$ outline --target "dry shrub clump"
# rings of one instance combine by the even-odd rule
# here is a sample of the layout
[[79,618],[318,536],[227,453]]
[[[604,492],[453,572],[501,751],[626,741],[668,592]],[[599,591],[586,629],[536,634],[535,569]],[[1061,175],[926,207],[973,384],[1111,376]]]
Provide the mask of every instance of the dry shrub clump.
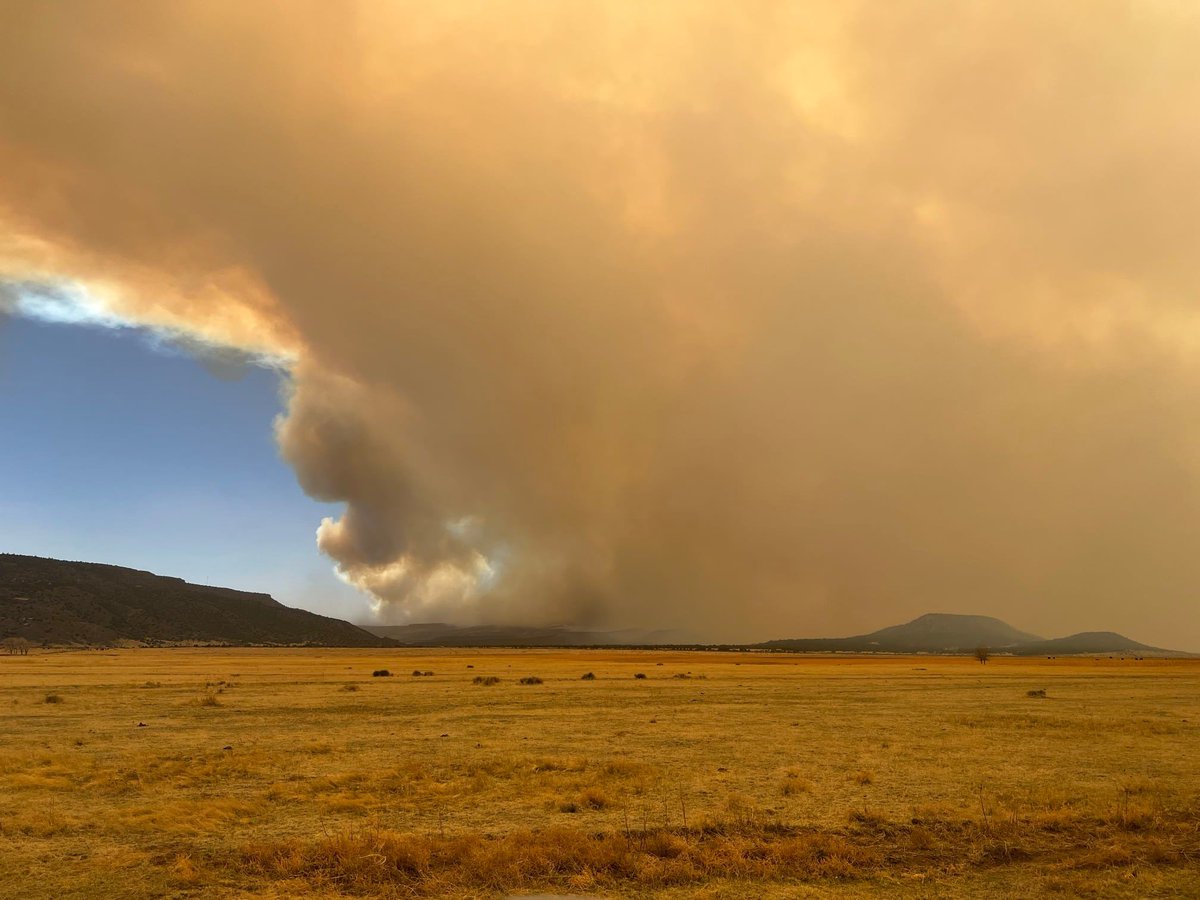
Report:
[[598,787],[588,787],[580,795],[580,804],[591,809],[603,809],[609,806],[611,802],[608,796],[604,790]]
[[527,676],[520,679],[520,684],[527,685],[538,685],[543,684],[543,679],[537,676]]
[[646,673],[635,673],[634,678],[639,680],[643,680],[647,678]]
[[1044,698],[1048,695],[1045,689],[1035,689],[1033,690],[1028,690],[1026,695],[1031,698]]
[[372,675],[374,677],[391,677],[392,673],[386,669],[373,670]]
[[60,704],[64,702],[63,698],[59,695],[55,693],[49,693],[45,695],[43,702],[46,704]]
[[472,681],[473,684],[488,686],[494,685],[500,683],[501,679],[496,676],[475,676]]
[[206,692],[192,700],[192,705],[202,707],[218,707],[222,705],[217,695],[211,692]]
[[800,769],[793,767],[785,770],[784,779],[781,784],[780,793],[784,796],[791,796],[811,792],[814,787],[813,783],[803,776]]
[[587,672],[581,676],[581,680],[595,680],[596,676],[593,672]]

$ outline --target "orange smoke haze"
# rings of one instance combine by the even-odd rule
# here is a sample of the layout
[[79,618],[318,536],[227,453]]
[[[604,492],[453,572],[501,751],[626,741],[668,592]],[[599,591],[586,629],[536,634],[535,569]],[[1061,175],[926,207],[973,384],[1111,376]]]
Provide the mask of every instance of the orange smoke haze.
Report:
[[712,640],[855,632],[932,610],[991,613],[1044,633],[1108,627],[1154,643],[1200,650],[1200,394],[1197,238],[1200,222],[1200,18],[1190,4],[1163,2],[634,3],[21,2],[0,2],[0,271],[6,279],[79,282],[116,316],[291,362],[293,395],[277,430],[282,453],[312,496],[347,504],[342,518],[321,524],[317,541],[346,577],[378,599],[383,619],[673,626]]

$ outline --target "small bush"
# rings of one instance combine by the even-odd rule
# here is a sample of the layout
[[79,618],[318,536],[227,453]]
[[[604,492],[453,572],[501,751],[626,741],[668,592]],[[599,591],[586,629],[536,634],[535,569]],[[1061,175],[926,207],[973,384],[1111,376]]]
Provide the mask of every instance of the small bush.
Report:
[[593,672],[587,672],[581,676],[581,680],[595,680],[596,676]]
[[423,673],[421,670],[413,670],[411,674],[412,674],[413,677],[422,677]]
[[806,780],[789,778],[781,782],[780,793],[784,796],[793,796],[798,794],[809,793],[812,789],[812,784]]
[[544,683],[542,678],[535,676],[527,676],[520,679],[520,683],[524,685],[538,685]]
[[646,673],[635,673],[634,678],[639,680],[643,680],[647,678]]
[[372,677],[391,677],[392,673],[386,669],[379,669],[372,672]]
[[1047,694],[1045,689],[1028,690],[1026,696],[1033,698],[1045,698]]
[[798,794],[810,792],[813,788],[813,783],[803,776],[802,771],[799,767],[790,767],[784,771],[785,778],[781,784],[780,791],[783,796],[792,796]]
[[432,671],[424,671],[423,674],[424,677],[430,677],[434,676],[435,673]]
[[52,693],[50,693],[45,695],[43,702],[47,704],[59,704],[64,702],[62,696]]
[[874,827],[878,827],[884,824],[886,820],[876,812],[870,808],[864,806],[863,808],[854,810],[849,814],[849,819],[851,823]]
[[216,694],[210,692],[202,695],[195,700],[195,705],[205,707],[218,707],[222,705]]
[[610,803],[608,796],[603,790],[597,787],[591,787],[586,789],[580,794],[580,803],[588,808],[597,810],[606,808]]
[[500,683],[500,678],[496,676],[475,676],[472,683],[474,684],[488,686]]

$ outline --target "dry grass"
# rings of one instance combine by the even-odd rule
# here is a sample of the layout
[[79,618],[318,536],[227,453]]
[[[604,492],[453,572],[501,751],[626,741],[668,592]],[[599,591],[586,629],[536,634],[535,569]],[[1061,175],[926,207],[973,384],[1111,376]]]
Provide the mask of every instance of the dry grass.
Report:
[[[1186,896],[1200,879],[1200,664],[1188,661],[1052,661],[841,658],[602,651],[378,651],[189,649],[62,653],[0,658],[0,708],[7,710],[0,749],[0,884],[22,885],[22,897],[105,896],[490,896],[522,891],[713,897],[796,897],[811,883],[836,894]],[[423,678],[351,681],[385,665]],[[539,691],[520,687],[520,671],[539,671]],[[467,686],[476,678],[491,684],[485,704]],[[660,663],[669,668],[657,679],[632,680]],[[51,691],[70,701],[52,709],[40,701]],[[1048,689],[1048,700],[1031,704],[1027,691]]]
[[231,864],[271,879],[297,880],[310,885],[335,887],[340,891],[375,895],[382,889],[399,889],[403,895],[470,894],[475,891],[656,889],[732,878],[752,882],[875,880],[902,875],[921,880],[940,877],[969,865],[983,868],[1012,863],[1039,864],[1056,873],[1180,865],[1195,859],[1200,847],[1194,821],[1177,821],[1172,829],[1155,834],[1133,834],[1106,821],[1080,820],[1069,831],[1028,821],[993,827],[971,822],[945,821],[896,825],[866,814],[852,816],[856,827],[839,830],[725,822],[694,829],[669,828],[601,833],[558,827],[535,831],[517,830],[499,836],[410,834],[381,830],[350,830],[313,841],[250,842]]

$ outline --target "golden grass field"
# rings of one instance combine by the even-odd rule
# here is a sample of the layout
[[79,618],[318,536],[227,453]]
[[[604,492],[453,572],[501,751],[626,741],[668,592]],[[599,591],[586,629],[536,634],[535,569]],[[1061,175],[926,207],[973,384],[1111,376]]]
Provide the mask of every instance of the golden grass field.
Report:
[[[491,650],[440,651],[180,648],[58,652],[0,658],[0,894],[7,897],[493,897],[546,891],[604,896],[727,897],[872,896],[1200,896],[1200,660],[1050,660],[840,657],[688,652]],[[499,676],[498,685],[474,684],[474,677]]]

